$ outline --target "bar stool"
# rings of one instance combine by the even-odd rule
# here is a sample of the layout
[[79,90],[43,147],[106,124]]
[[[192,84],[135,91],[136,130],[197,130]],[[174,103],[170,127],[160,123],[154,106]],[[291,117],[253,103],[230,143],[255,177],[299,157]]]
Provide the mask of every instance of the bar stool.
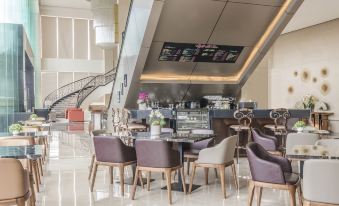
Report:
[[248,133],[248,137],[247,141],[250,142],[251,138],[251,126],[252,120],[254,117],[253,110],[251,109],[245,108],[241,108],[243,109],[239,109],[234,112],[234,118],[238,120],[238,125],[232,125],[231,124],[230,129],[232,129],[236,132],[238,137],[237,142],[236,148],[237,150],[237,162],[239,165],[239,157],[240,155],[239,150],[242,149],[247,149],[243,146],[240,146],[240,133],[241,131],[245,131]]
[[285,146],[285,142],[286,136],[288,132],[287,125],[288,120],[291,116],[289,110],[284,108],[280,108],[276,109],[273,109],[270,113],[270,118],[273,119],[275,124],[274,125],[270,124],[264,126],[264,128],[268,129],[273,132],[275,136],[281,136],[282,141],[281,139],[282,148],[286,147]]

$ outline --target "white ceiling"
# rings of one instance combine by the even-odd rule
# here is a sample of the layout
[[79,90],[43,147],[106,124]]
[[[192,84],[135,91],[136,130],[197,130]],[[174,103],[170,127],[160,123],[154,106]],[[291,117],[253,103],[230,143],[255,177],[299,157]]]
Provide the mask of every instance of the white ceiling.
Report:
[[283,33],[285,33],[297,30],[318,24],[335,19],[339,18],[339,0],[304,0],[304,2],[288,24],[284,30]]
[[40,5],[44,6],[59,7],[69,8],[86,9],[90,9],[90,1],[84,0],[40,0]]

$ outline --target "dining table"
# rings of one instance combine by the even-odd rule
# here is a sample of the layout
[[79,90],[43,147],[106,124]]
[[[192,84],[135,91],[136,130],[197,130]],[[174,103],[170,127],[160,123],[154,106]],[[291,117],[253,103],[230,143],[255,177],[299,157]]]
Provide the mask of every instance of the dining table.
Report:
[[21,159],[25,159],[36,160],[42,157],[43,153],[43,146],[41,145],[26,145],[24,146],[0,146],[0,158],[8,158]]
[[[180,133],[163,133],[159,135],[155,136],[152,136],[150,132],[132,132],[131,135],[130,135],[126,137],[132,139],[134,145],[136,140],[143,139],[153,140],[157,141],[161,140],[176,143],[178,147],[178,149],[180,156],[180,160],[183,166],[184,162],[184,144],[190,144],[204,140],[214,138],[217,136],[214,134],[202,134]],[[183,187],[181,175],[182,174],[178,173],[178,182],[172,183],[172,190],[184,192]],[[193,185],[192,190],[198,189],[197,188],[201,185]],[[186,189],[188,189],[189,184],[184,184],[186,185]],[[163,187],[162,189],[167,189],[167,187]],[[133,168],[133,171],[135,171],[135,168]]]

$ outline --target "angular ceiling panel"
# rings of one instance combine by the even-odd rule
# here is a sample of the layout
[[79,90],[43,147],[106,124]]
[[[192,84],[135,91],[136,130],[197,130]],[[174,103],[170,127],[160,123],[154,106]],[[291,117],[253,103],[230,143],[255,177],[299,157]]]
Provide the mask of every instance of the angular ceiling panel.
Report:
[[257,42],[272,20],[276,15],[279,10],[279,7],[263,6],[259,5],[236,3],[228,2],[224,11],[215,29],[214,30],[208,43],[215,44],[222,44],[241,46],[248,46],[253,47]]
[[226,2],[207,0],[170,0],[165,2],[165,5],[163,9],[153,41],[167,42],[188,43],[205,43],[211,34],[216,23],[226,3]]
[[271,6],[282,6],[282,5],[284,2],[284,0],[230,0],[230,2],[239,3],[244,3],[251,4]]

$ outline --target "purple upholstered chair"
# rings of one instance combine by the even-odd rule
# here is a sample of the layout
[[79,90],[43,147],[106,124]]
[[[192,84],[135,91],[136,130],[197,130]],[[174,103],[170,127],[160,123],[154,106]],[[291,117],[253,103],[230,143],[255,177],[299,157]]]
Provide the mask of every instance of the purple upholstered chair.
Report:
[[253,142],[257,143],[262,146],[265,150],[272,154],[282,156],[282,152],[279,150],[278,145],[278,141],[276,137],[267,135],[263,133],[258,129],[252,128],[252,136]]
[[96,158],[93,168],[93,174],[91,186],[91,191],[93,191],[96,175],[97,169],[99,165],[110,166],[110,171],[111,183],[113,183],[113,178],[112,171],[113,167],[119,167],[120,173],[120,181],[121,191],[122,197],[124,194],[124,167],[132,164],[136,163],[136,153],[134,148],[125,145],[120,138],[111,136],[97,136],[93,138],[94,142],[94,146]]
[[136,140],[135,145],[137,156],[137,164],[136,173],[133,186],[131,198],[133,200],[135,196],[136,186],[141,171],[146,171],[148,174],[147,181],[147,185],[148,191],[150,186],[150,172],[164,172],[166,175],[168,193],[169,203],[172,204],[171,191],[171,172],[178,170],[182,173],[181,174],[184,191],[186,194],[185,180],[183,172],[183,168],[180,159],[180,153],[176,150],[172,149],[172,144],[169,142],[158,140]]
[[298,175],[292,173],[291,163],[286,158],[273,155],[267,152],[262,146],[257,143],[252,142],[248,144],[246,149],[250,168],[252,179],[249,185],[249,206],[252,205],[254,190],[256,187],[258,190],[257,201],[257,205],[260,205],[261,196],[263,187],[267,188],[289,190],[291,206],[296,206],[296,198],[295,194],[298,189],[299,201],[300,205],[302,205],[300,183],[300,179]]

